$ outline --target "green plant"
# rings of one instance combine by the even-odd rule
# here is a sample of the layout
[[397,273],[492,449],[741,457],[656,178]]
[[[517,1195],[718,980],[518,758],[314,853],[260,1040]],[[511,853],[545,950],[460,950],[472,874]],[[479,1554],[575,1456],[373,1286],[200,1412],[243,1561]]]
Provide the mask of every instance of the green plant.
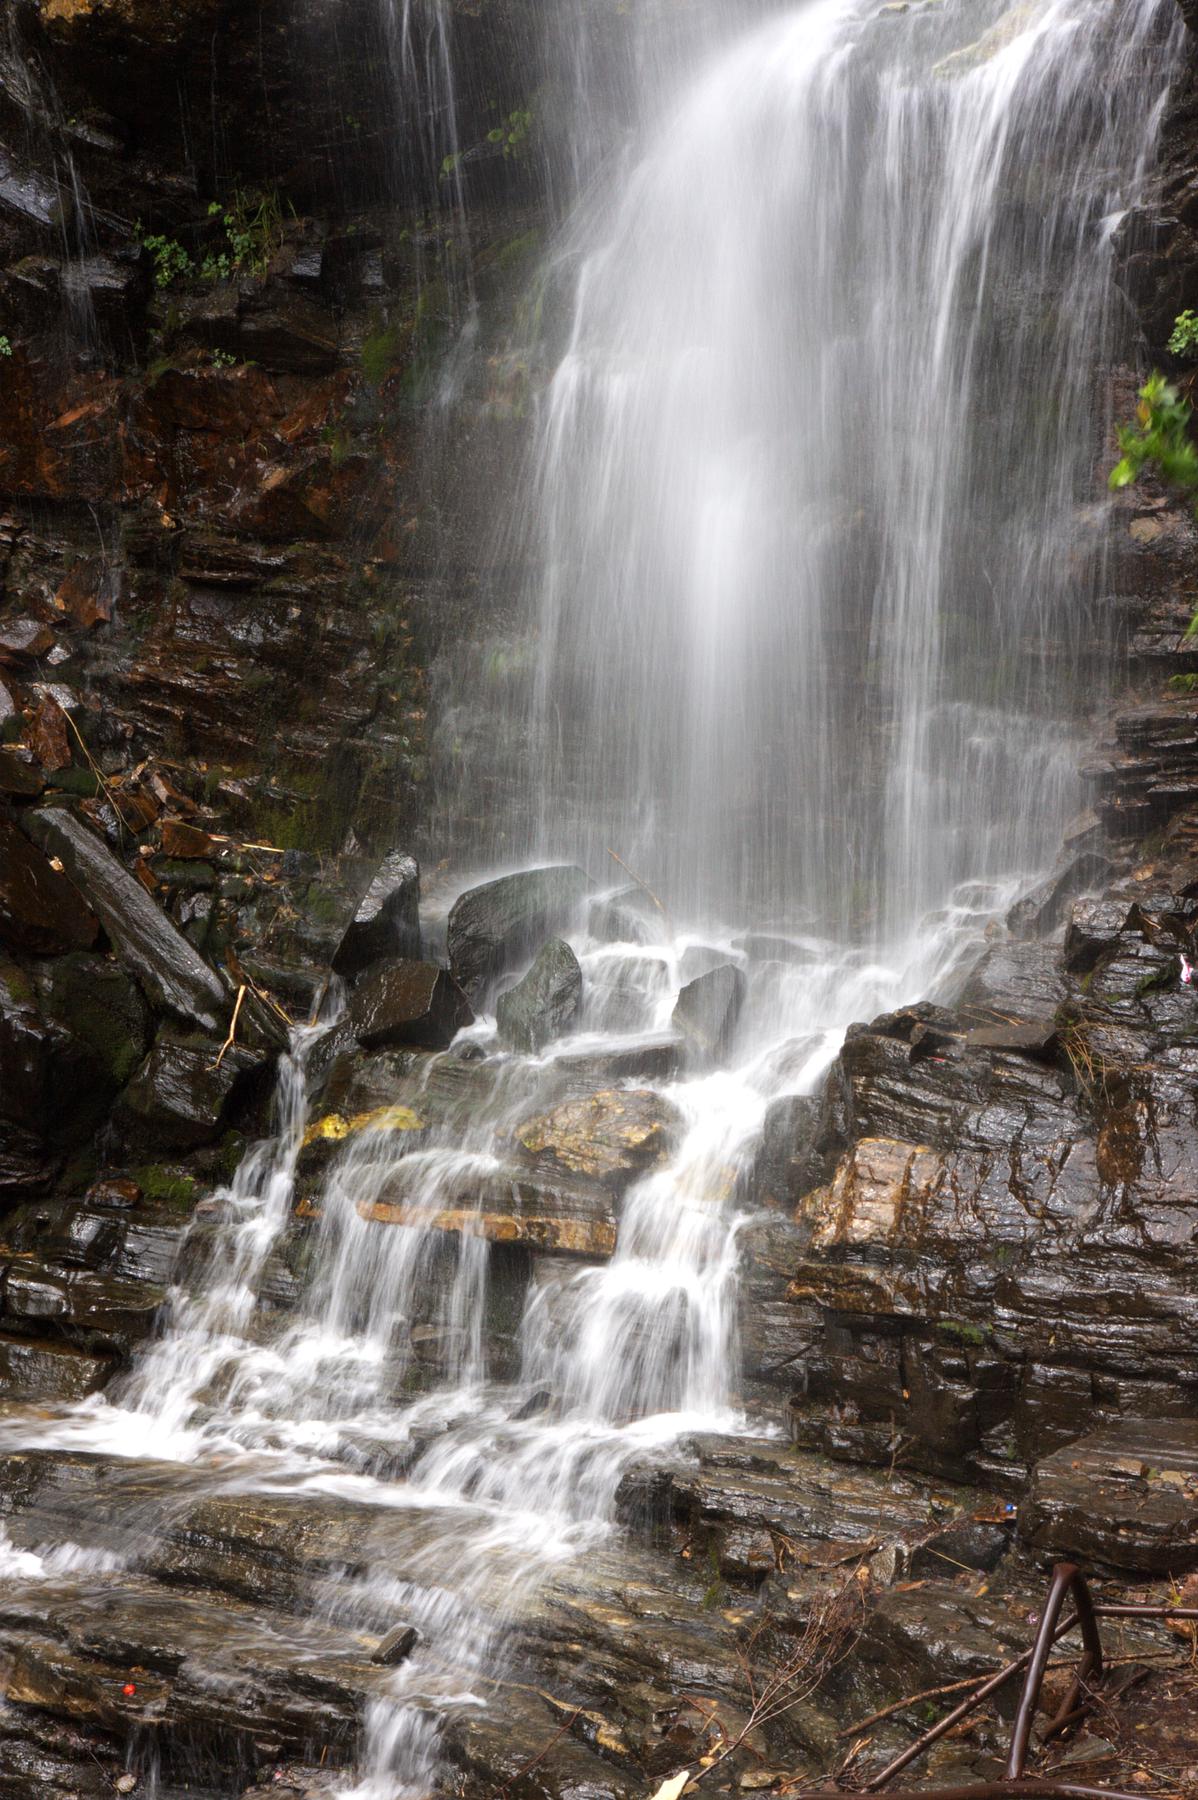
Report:
[[1175,675],[1169,678],[1167,685],[1172,692],[1183,694],[1193,694],[1198,692],[1198,673],[1185,673]]
[[143,234],[140,225],[136,228],[137,241],[150,255],[153,265],[153,278],[155,286],[160,289],[168,288],[174,281],[185,278],[193,272],[194,265],[183,245],[176,240],[159,234]]
[[533,125],[533,113],[526,109],[517,109],[512,111],[500,125],[487,133],[486,139],[488,143],[501,145],[504,158],[520,155]]
[[218,349],[213,349],[210,354],[210,362],[213,367],[225,369],[234,367],[238,365],[239,359],[234,353]]
[[[1114,492],[1134,483],[1147,470],[1155,473],[1168,486],[1191,498],[1198,489],[1198,450],[1188,432],[1193,408],[1158,371],[1154,371],[1139,393],[1135,422],[1117,427],[1117,439],[1122,456],[1110,473],[1109,486]],[[1194,613],[1182,642],[1198,636],[1198,612]]]
[[0,357],[10,357],[14,354],[10,338],[4,334],[0,334]]
[[1181,312],[1175,320],[1173,329],[1166,348],[1174,355],[1188,361],[1198,360],[1198,313],[1188,309]]
[[283,208],[276,192],[258,192],[238,187],[230,200],[213,200],[208,207],[208,217],[221,220],[225,237],[224,247],[205,256],[200,272],[205,280],[222,280],[241,270],[259,278],[266,273],[270,260],[282,244],[284,233]]
[[1188,434],[1192,407],[1159,372],[1154,371],[1140,391],[1135,423],[1118,427],[1117,438],[1122,455],[1108,477],[1111,490],[1121,490],[1136,481],[1146,469],[1155,470],[1166,484],[1191,494],[1198,486],[1198,451]]

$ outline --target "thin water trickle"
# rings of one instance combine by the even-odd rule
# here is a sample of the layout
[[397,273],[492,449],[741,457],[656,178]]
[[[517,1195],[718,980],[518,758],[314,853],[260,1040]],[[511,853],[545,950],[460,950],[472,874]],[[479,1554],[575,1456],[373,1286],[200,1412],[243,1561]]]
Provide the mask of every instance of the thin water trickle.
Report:
[[[197,1483],[334,1496],[412,1519],[403,1581],[369,1568],[315,1588],[312,1613],[369,1632],[409,1618],[423,1640],[365,1717],[363,1758],[344,1800],[392,1800],[429,1791],[444,1712],[481,1705],[504,1660],[502,1623],[555,1565],[613,1536],[618,1485],[632,1463],[697,1431],[742,1430],[737,1301],[740,1243],[752,1213],[750,1171],[770,1101],[814,1088],[851,1022],[942,989],[1029,877],[1052,860],[1074,792],[1081,659],[1101,570],[1101,534],[1079,545],[1077,506],[1091,492],[1102,364],[1113,344],[1109,217],[1132,200],[1156,131],[1170,56],[1156,1],[1045,0],[1004,13],[988,0],[949,0],[879,17],[873,0],[814,0],[746,25],[720,6],[698,7],[684,78],[669,53],[637,60],[637,136],[566,230],[555,266],[574,280],[572,323],[542,400],[536,467],[523,501],[538,649],[520,783],[538,797],[537,851],[601,869],[613,844],[665,900],[623,944],[574,932],[585,988],[577,1030],[536,1059],[506,1054],[486,1017],[462,1050],[424,1061],[423,1083],[464,1082],[462,1103],[419,1131],[359,1131],[324,1173],[300,1302],[279,1316],[263,1303],[273,1257],[287,1238],[308,1115],[306,1069],[322,1031],[300,1032],[280,1076],[278,1128],[200,1221],[162,1333],[118,1392],[54,1418],[10,1422],[0,1439],[191,1464]],[[688,975],[730,961],[745,978],[742,1014],[721,1065],[611,1086],[652,1086],[676,1125],[672,1153],[628,1187],[610,1258],[539,1258],[499,1361],[483,1322],[503,1298],[483,1215],[511,1177],[512,1127],[558,1099],[577,1060],[659,1043]],[[47,1555],[15,1551],[19,1577],[37,1579]],[[435,6],[420,56],[444,58]],[[666,6],[656,23],[671,48],[681,27]]]

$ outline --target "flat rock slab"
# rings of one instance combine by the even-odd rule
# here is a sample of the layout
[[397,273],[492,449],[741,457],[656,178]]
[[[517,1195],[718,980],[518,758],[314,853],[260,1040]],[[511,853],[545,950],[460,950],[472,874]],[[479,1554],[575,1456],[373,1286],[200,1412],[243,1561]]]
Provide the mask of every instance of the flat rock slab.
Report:
[[1019,1513],[1020,1534],[1036,1548],[1057,1555],[1143,1573],[1176,1575],[1198,1567],[1198,1421],[1129,1421],[1072,1442],[1040,1462],[1033,1471],[1030,1489]]
[[30,833],[47,855],[57,857],[109,936],[120,960],[143,988],[152,1003],[203,1030],[223,1037],[233,1002],[222,981],[94,832],[64,809],[45,808],[29,820]]

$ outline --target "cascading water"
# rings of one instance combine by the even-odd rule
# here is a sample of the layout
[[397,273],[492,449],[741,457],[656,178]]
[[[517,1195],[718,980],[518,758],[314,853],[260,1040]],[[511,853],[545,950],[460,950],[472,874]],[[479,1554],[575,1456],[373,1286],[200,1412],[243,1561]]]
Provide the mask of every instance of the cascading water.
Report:
[[568,341],[545,394],[526,530],[544,574],[534,720],[541,848],[598,868],[612,846],[682,915],[842,920],[892,943],[959,881],[1043,865],[1076,798],[1068,733],[1078,652],[1092,634],[1097,557],[1081,572],[1076,507],[1092,493],[1102,405],[1097,375],[1112,346],[1111,227],[1135,187],[1164,89],[1155,7],[924,5],[898,12],[831,0],[774,18],[722,46],[688,79],[644,56],[642,115],[653,122],[619,181],[604,183],[567,236],[559,264],[576,289]]
[[[568,229],[557,262],[576,282],[569,338],[544,396],[524,534],[538,573],[539,669],[530,713],[541,852],[602,868],[610,846],[645,876],[670,910],[644,908],[635,944],[575,935],[586,996],[577,1033],[538,1058],[504,1057],[484,1019],[469,1050],[402,1078],[414,1119],[448,1067],[467,1101],[408,1147],[396,1126],[360,1133],[326,1172],[306,1292],[294,1313],[274,1322],[258,1307],[289,1218],[304,1127],[305,1034],[283,1075],[279,1132],[213,1203],[201,1276],[181,1285],[163,1335],[112,1399],[5,1427],[4,1442],[81,1445],[195,1463],[204,1483],[328,1493],[409,1513],[414,1537],[402,1584],[368,1570],[310,1595],[312,1611],[370,1629],[393,1608],[419,1625],[426,1641],[371,1710],[356,1795],[377,1800],[425,1790],[437,1753],[437,1710],[478,1704],[472,1678],[502,1663],[496,1626],[550,1567],[611,1534],[619,1477],[637,1455],[694,1429],[739,1429],[736,1278],[747,1172],[771,1097],[812,1087],[850,1021],[934,989],[1025,878],[1051,859],[1073,799],[1074,672],[1100,564],[1092,527],[1078,559],[1077,509],[1092,490],[1102,366],[1113,337],[1110,232],[1151,150],[1170,57],[1157,0],[921,5],[878,14],[874,0],[819,0],[742,26],[715,7],[693,23],[701,47],[679,79],[677,20],[661,19],[672,54],[639,58],[641,135]],[[676,1123],[674,1152],[626,1193],[613,1256],[529,1284],[512,1367],[489,1367],[481,1325],[494,1285],[482,1214],[506,1180],[512,1123],[568,1092],[570,1059],[659,1040],[685,976],[704,957],[741,966],[748,990],[725,1067],[657,1083]],[[435,1343],[441,1382],[415,1396],[418,1347]],[[768,952],[736,933],[768,923],[787,940]]]

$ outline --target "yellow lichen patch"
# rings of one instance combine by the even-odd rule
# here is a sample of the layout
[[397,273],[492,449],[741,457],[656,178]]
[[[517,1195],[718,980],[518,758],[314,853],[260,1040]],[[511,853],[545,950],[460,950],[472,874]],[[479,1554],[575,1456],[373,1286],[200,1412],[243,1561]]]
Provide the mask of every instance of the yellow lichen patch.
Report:
[[632,1174],[665,1158],[676,1117],[674,1109],[657,1094],[648,1090],[603,1090],[579,1099],[566,1101],[543,1116],[526,1121],[515,1134],[525,1153],[578,1175],[602,1182],[626,1182]]
[[372,1222],[478,1236],[489,1242],[525,1244],[545,1251],[596,1257],[610,1257],[615,1247],[616,1227],[610,1220],[570,1217],[538,1216],[479,1211],[472,1208],[442,1209],[380,1201],[358,1205],[359,1216]]
[[304,1135],[303,1143],[305,1147],[318,1142],[338,1142],[367,1130],[384,1132],[420,1130],[424,1128],[424,1121],[410,1108],[400,1105],[390,1105],[347,1117],[337,1113],[327,1114],[309,1126]]

